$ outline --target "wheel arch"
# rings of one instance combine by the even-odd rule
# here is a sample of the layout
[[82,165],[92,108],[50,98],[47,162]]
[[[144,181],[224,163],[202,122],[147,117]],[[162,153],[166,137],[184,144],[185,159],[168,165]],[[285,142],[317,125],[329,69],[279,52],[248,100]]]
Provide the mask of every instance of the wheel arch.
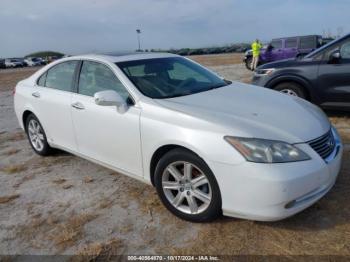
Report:
[[282,83],[290,82],[295,83],[301,86],[305,92],[307,99],[310,101],[314,100],[314,96],[311,90],[311,83],[306,79],[299,76],[293,75],[286,75],[288,76],[278,77],[277,77],[269,81],[266,86],[271,89],[273,89],[278,85]]
[[164,155],[172,150],[177,149],[183,149],[188,151],[192,153],[201,158],[205,163],[205,161],[198,153],[191,149],[185,146],[177,144],[167,144],[159,147],[152,155],[149,168],[150,175],[150,179],[153,186],[155,186],[154,181],[155,170],[158,162]]
[[32,111],[27,109],[27,110],[24,111],[22,115],[22,123],[25,131],[27,131],[26,128],[27,128],[26,126],[26,122],[29,115],[31,114],[35,115]]

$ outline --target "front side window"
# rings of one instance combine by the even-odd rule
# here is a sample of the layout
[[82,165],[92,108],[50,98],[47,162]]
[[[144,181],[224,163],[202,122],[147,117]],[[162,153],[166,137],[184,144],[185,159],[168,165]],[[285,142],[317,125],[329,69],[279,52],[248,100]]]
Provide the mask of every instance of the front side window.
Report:
[[112,71],[106,66],[98,62],[84,61],[80,73],[78,89],[78,93],[83,95],[92,96],[97,92],[107,90],[113,90],[117,92],[120,96],[126,100],[129,98],[129,94],[123,85]]
[[68,61],[56,65],[51,68],[47,71],[45,85],[47,87],[56,89],[64,91],[71,91],[72,89],[73,82],[75,69],[77,65],[78,61]]
[[350,59],[350,40],[347,41],[347,42],[342,45],[340,49],[341,57],[343,59]]
[[149,97],[154,98],[167,98],[188,95],[206,91],[224,86],[228,84],[227,82],[216,75],[196,64],[182,57],[169,57],[167,58],[159,58],[130,61],[116,63],[124,73],[134,84],[138,88],[140,92]]
[[45,87],[45,85],[47,73],[44,73],[39,79],[37,83],[39,86]]
[[271,42],[271,46],[274,48],[282,48],[282,40],[274,40]]
[[321,52],[320,53],[318,56],[322,56],[322,59],[326,61],[328,61],[330,58],[331,54],[335,52],[336,51],[340,51],[342,59],[349,59],[350,57],[349,51],[350,45],[350,39],[346,39],[346,40],[338,42],[338,43],[330,45],[330,46]]

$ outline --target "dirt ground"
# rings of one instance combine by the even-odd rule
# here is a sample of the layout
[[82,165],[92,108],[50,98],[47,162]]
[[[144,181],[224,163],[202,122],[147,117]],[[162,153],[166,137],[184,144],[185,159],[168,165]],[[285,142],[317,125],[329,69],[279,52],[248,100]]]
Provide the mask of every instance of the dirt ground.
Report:
[[[17,82],[31,74],[38,69],[26,68],[27,69],[0,70],[0,255],[29,254],[79,254],[99,257],[111,254],[160,254],[263,255],[335,255],[346,256],[350,255],[350,113],[327,112],[332,122],[338,127],[345,144],[345,151],[342,170],[335,186],[323,199],[303,212],[281,222],[265,223],[223,217],[212,223],[198,224],[183,221],[175,217],[166,210],[159,201],[154,188],[69,154],[61,152],[53,156],[44,158],[34,154],[27,141],[25,135],[19,128],[13,110],[11,91]],[[241,62],[241,54],[196,56],[191,58],[209,67],[230,80],[249,82],[251,75]]]

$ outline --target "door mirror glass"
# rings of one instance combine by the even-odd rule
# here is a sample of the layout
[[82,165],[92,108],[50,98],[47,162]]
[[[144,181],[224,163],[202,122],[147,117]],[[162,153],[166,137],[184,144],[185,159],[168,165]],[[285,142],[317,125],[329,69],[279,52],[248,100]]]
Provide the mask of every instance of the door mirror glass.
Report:
[[339,50],[335,50],[337,51],[332,52],[329,57],[329,63],[338,63],[340,61],[341,57],[340,51]]
[[104,90],[106,91],[101,91],[94,94],[94,99],[96,104],[102,106],[116,106],[119,113],[123,113],[127,111],[128,107],[128,105],[127,103],[116,91],[112,90]]

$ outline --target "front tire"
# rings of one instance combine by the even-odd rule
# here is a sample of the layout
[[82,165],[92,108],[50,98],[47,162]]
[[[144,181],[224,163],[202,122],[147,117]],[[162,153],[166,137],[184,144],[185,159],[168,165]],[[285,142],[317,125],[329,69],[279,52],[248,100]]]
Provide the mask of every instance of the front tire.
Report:
[[51,154],[52,153],[52,149],[49,145],[47,141],[47,138],[43,128],[38,119],[34,114],[31,114],[27,117],[26,122],[26,131],[29,142],[34,151],[38,154],[42,156],[46,156]]
[[252,57],[248,57],[247,59],[246,57],[245,64],[245,65],[247,69],[252,71],[252,66],[251,68],[252,61]]
[[202,159],[190,151],[183,149],[174,149],[163,156],[158,163],[155,172],[155,184],[159,197],[168,210],[182,219],[194,222],[206,222],[211,221],[218,217],[221,213],[221,197],[219,188],[216,179],[208,166]]
[[306,95],[304,91],[303,87],[296,83],[292,82],[285,82],[277,85],[274,89],[275,90],[292,96],[296,96],[301,98],[306,99]]

